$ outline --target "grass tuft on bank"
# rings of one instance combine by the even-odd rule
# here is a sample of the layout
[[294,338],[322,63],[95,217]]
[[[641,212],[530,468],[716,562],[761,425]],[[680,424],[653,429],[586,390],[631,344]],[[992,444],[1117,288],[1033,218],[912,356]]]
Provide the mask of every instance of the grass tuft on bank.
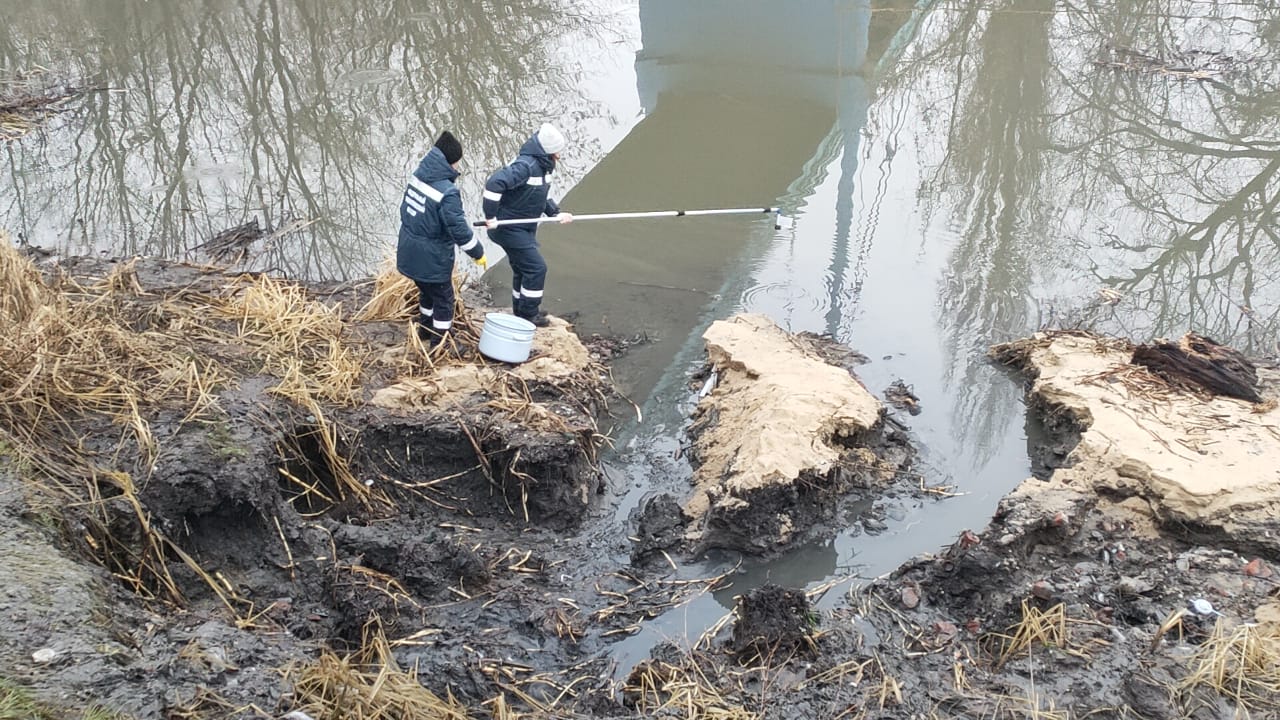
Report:
[[376,616],[365,626],[362,646],[352,654],[342,657],[326,649],[315,662],[294,668],[287,673],[286,679],[293,688],[297,709],[314,718],[357,718],[361,720],[465,720],[469,717],[464,706],[450,696],[443,699],[421,685],[415,669],[403,669],[399,666],[380,622]]
[[1253,623],[1233,624],[1221,619],[1216,624],[1212,634],[1197,650],[1190,662],[1190,672],[1176,690],[1186,694],[1201,688],[1208,688],[1236,702],[1239,706],[1254,711],[1263,711],[1280,707],[1280,625],[1271,623],[1257,624]]
[[128,716],[94,705],[82,710],[71,711],[59,710],[37,702],[29,689],[0,678],[0,720],[129,720]]

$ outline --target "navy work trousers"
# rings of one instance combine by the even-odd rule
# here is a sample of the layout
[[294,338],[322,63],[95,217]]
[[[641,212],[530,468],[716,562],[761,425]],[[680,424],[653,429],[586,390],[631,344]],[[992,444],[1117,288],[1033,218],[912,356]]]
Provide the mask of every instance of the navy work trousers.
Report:
[[505,248],[513,275],[512,287],[513,293],[513,311],[516,316],[530,320],[537,316],[543,298],[547,266],[537,246],[523,248]]

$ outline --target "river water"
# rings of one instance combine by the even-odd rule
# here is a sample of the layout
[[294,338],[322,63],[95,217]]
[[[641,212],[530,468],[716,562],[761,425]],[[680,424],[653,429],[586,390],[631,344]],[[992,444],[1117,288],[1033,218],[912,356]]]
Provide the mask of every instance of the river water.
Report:
[[[829,333],[871,357],[861,377],[877,393],[897,379],[913,387],[925,410],[907,421],[922,447],[925,481],[951,485],[958,496],[894,509],[887,532],[852,533],[768,563],[746,563],[736,589],[767,578],[795,585],[881,573],[986,521],[998,498],[1029,474],[1020,387],[984,361],[988,345],[1047,327],[1090,327],[1144,339],[1196,330],[1256,354],[1276,354],[1280,266],[1280,9],[1272,4],[1191,0],[874,0],[547,0],[361,3],[344,0],[60,0],[32,4],[4,0],[0,69],[5,75],[42,68],[102,87],[43,130],[0,149],[0,225],[16,237],[66,253],[146,253],[201,260],[199,246],[220,230],[254,218],[281,232],[255,250],[254,265],[310,278],[366,276],[392,252],[403,178],[441,128],[453,129],[467,148],[461,185],[470,211],[478,215],[480,185],[543,120],[558,123],[571,140],[552,192],[570,212],[782,206],[781,228],[765,215],[545,225],[540,234],[551,268],[546,305],[551,312],[577,311],[579,329],[649,338],[614,369],[645,419],[618,428],[620,451],[612,465],[620,519],[649,491],[682,480],[678,464],[654,461],[674,453],[703,328],[738,310],[766,313],[787,329]],[[637,653],[658,634],[700,630],[731,601],[705,597],[629,641]],[[498,297],[505,297],[505,266],[490,272]],[[713,572],[726,561],[718,557],[688,572]]]

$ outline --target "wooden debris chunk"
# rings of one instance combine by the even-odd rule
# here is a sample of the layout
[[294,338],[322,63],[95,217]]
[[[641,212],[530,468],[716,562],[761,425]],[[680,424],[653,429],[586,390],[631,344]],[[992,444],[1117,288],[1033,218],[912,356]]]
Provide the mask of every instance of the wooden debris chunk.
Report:
[[1166,340],[1158,340],[1152,344],[1136,347],[1131,363],[1143,366],[1175,385],[1254,402],[1261,402],[1258,386],[1258,378],[1255,366],[1239,351],[1219,344],[1211,339],[1194,333],[1188,333],[1176,343]]

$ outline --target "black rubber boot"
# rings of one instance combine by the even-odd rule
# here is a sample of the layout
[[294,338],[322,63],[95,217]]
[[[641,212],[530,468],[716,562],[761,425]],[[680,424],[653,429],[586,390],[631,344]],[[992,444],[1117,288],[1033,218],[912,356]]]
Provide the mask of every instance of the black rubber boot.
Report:
[[537,314],[531,316],[527,315],[518,315],[523,319],[531,323],[536,327],[547,327],[550,323],[547,314],[539,311]]
[[432,348],[440,344],[443,339],[443,333],[430,326],[431,320],[420,316],[417,331],[419,340]]

